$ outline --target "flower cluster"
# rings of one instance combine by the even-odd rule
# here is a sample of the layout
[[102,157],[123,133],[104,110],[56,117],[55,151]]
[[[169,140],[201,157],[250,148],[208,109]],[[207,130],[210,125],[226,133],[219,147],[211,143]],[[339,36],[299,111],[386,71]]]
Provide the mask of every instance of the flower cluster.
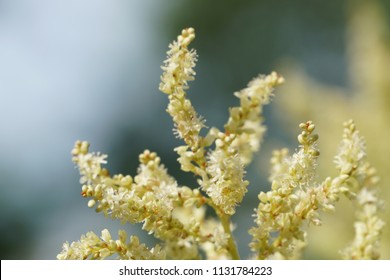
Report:
[[[175,148],[183,171],[192,172],[200,177],[199,184],[211,199],[214,204],[225,214],[231,215],[235,213],[235,206],[241,202],[246,192],[248,183],[244,178],[245,173],[244,168],[251,161],[253,152],[258,150],[265,128],[262,124],[262,106],[269,103],[275,87],[283,83],[284,79],[274,72],[267,76],[261,75],[249,83],[247,88],[235,94],[240,100],[240,107],[230,108],[230,116],[223,132],[213,126],[204,138],[200,135],[201,129],[205,127],[202,118],[198,116],[185,91],[188,87],[188,81],[193,80],[195,73],[194,68],[196,60],[196,50],[188,50],[188,46],[195,36],[193,27],[182,31],[175,42],[171,44],[165,64],[162,68],[164,72],[161,78],[160,90],[169,95],[169,102],[167,111],[172,117],[175,127],[176,136],[184,140],[186,145]],[[207,152],[207,148],[214,144],[216,149]]]
[[259,197],[260,203],[258,207],[255,221],[258,226],[251,229],[250,233],[253,237],[253,241],[250,245],[253,250],[258,252],[257,258],[264,259],[274,254],[278,253],[287,258],[291,256],[295,245],[295,241],[304,241],[305,235],[301,227],[305,220],[316,225],[320,223],[316,210],[319,206],[318,201],[315,197],[314,187],[315,169],[319,152],[317,148],[317,143],[318,135],[313,133],[315,127],[312,122],[299,124],[302,132],[298,137],[300,145],[299,150],[289,158],[287,149],[275,152],[271,160],[273,173],[271,174],[272,182],[272,188],[268,193],[260,192]]
[[232,147],[239,153],[241,160],[245,165],[251,162],[253,153],[259,150],[260,146],[266,127],[262,123],[263,119],[262,114],[262,106],[270,103],[273,93],[273,88],[284,83],[284,78],[273,71],[269,76],[260,75],[249,83],[247,88],[235,93],[235,96],[240,99],[240,106],[231,108],[229,109],[230,117],[225,127],[225,131],[229,134],[233,134],[237,136],[231,144]]
[[261,75],[250,82],[246,88],[235,94],[240,100],[240,106],[231,108],[229,120],[224,127],[226,132],[220,132],[217,128],[213,128],[210,132],[216,138],[215,143],[215,149],[210,152],[207,159],[207,163],[206,172],[208,177],[199,183],[216,205],[218,205],[227,214],[232,216],[235,212],[235,206],[241,202],[247,190],[247,186],[249,182],[243,179],[245,174],[244,167],[252,161],[252,154],[258,150],[266,128],[262,124],[262,106],[269,103],[273,93],[273,89],[284,82],[283,78],[273,71],[270,75],[266,76]]
[[377,184],[379,179],[376,175],[376,170],[366,161],[365,144],[364,140],[360,135],[353,122],[351,121],[345,123],[343,140],[340,146],[340,151],[335,160],[337,166],[340,171],[349,174],[351,179],[350,183],[353,187],[354,195],[356,192],[357,216],[357,220],[355,223],[355,237],[352,242],[342,253],[346,259],[377,259],[380,257],[379,248],[379,242],[382,231],[385,224],[378,214],[382,206],[382,202],[378,197],[378,191]]
[[355,224],[356,232],[356,238],[350,247],[345,250],[344,254],[346,258],[359,259],[375,259],[379,257],[378,248],[380,233],[385,223],[377,216],[379,207],[375,188],[368,190],[376,185],[377,179],[375,172],[365,160],[366,156],[364,141],[352,120],[345,123],[344,135],[340,145],[339,152],[334,159],[339,175],[334,178],[328,177],[321,183],[315,182],[315,169],[319,152],[316,146],[318,136],[312,133],[315,127],[312,122],[301,123],[300,128],[304,131],[297,137],[300,144],[299,150],[290,157],[287,149],[274,152],[271,162],[271,176],[272,188],[268,193],[260,192],[259,197],[260,203],[257,210],[255,221],[257,225],[250,230],[253,240],[250,245],[253,251],[257,252],[257,258],[261,259],[272,258],[280,258],[289,259],[297,256],[297,251],[303,248],[306,241],[306,233],[303,227],[305,223],[316,225],[321,225],[320,212],[334,212],[336,203],[340,197],[341,193],[354,200],[358,191],[359,216],[360,220]]
[[82,195],[89,198],[88,207],[96,207],[96,212],[102,212],[107,216],[122,222],[143,223],[143,229],[154,235],[158,238],[166,242],[166,246],[175,246],[176,240],[185,240],[187,245],[181,249],[183,255],[185,250],[194,250],[190,248],[196,240],[208,241],[208,235],[202,236],[200,232],[199,220],[193,219],[188,215],[186,224],[174,216],[174,210],[179,207],[200,207],[204,204],[204,200],[199,191],[184,187],[178,187],[176,180],[166,173],[166,169],[160,163],[160,159],[156,153],[146,150],[139,156],[140,164],[137,175],[133,179],[130,175],[125,176],[121,174],[110,176],[107,170],[101,166],[107,156],[88,153],[88,143],[77,141],[73,150],[73,160],[78,166],[81,175],[82,191]]
[[70,259],[78,259],[82,260],[89,259],[104,259],[118,253],[120,258],[125,259],[151,260],[156,259],[165,259],[165,252],[160,249],[162,248],[158,245],[151,249],[147,248],[145,244],[140,244],[138,237],[132,235],[127,243],[127,234],[124,230],[119,231],[119,240],[113,240],[109,231],[106,229],[102,231],[100,239],[94,232],[89,232],[84,236],[81,237],[80,241],[74,242],[70,245],[66,242],[63,246],[63,252],[57,255],[57,258],[61,260]]
[[[107,155],[89,152],[89,142],[77,141],[72,151],[73,161],[81,174],[82,196],[88,198],[88,206],[110,218],[119,220],[123,223],[143,223],[143,229],[157,238],[161,243],[150,249],[133,235],[128,242],[125,231],[119,231],[119,240],[113,240],[107,229],[103,230],[100,238],[90,231],[78,241],[64,244],[58,259],[103,259],[116,254],[122,259],[199,259],[203,257],[210,259],[240,259],[232,231],[231,215],[235,214],[236,208],[242,201],[249,183],[245,178],[245,167],[251,162],[254,152],[258,151],[266,129],[263,123],[263,106],[270,102],[275,88],[284,82],[284,78],[274,72],[269,75],[261,75],[251,81],[245,89],[235,93],[240,102],[239,106],[229,109],[229,118],[222,131],[214,126],[201,136],[201,130],[207,128],[187,97],[188,82],[194,79],[195,73],[196,52],[187,48],[195,37],[194,28],[188,28],[169,46],[168,57],[162,68],[160,90],[168,95],[169,103],[167,109],[173,120],[175,134],[185,143],[175,149],[182,171],[193,173],[197,178],[198,186],[180,186],[167,170],[156,153],[146,150],[139,156],[139,167],[135,176],[119,174],[111,175],[105,167]],[[377,182],[375,173],[365,160],[366,155],[364,142],[352,122],[347,122],[339,154],[334,158],[339,175],[334,178],[329,177],[318,184],[316,173],[317,160],[320,154],[317,147],[318,135],[313,133],[316,126],[310,121],[300,124],[301,132],[298,137],[299,149],[290,157],[287,149],[275,151],[271,160],[271,191],[259,193],[260,203],[255,215],[255,226],[249,231],[253,238],[250,246],[258,259],[275,258],[294,258],[306,244],[305,224],[321,225],[320,211],[334,211],[336,203],[342,193],[353,199],[357,197],[357,203],[360,209],[356,226],[356,238],[343,254],[352,258],[376,258],[379,239],[383,223],[377,214],[380,204],[374,188]],[[215,216],[207,215],[207,206],[215,211]]]

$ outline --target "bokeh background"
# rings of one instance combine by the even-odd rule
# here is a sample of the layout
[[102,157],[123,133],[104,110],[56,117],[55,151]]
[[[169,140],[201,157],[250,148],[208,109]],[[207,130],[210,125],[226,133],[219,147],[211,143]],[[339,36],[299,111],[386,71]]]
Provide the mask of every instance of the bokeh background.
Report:
[[[119,228],[141,236],[142,242],[153,243],[152,239],[141,231],[139,225],[125,225],[109,220],[89,209],[80,194],[79,176],[71,161],[70,150],[77,139],[90,141],[92,150],[109,154],[108,167],[112,173],[135,174],[138,163],[138,154],[147,148],[157,152],[171,173],[182,184],[195,186],[195,178],[180,171],[173,148],[180,143],[172,134],[172,123],[166,111],[167,97],[158,91],[160,68],[169,44],[184,27],[194,26],[197,36],[192,46],[198,50],[197,80],[190,85],[189,95],[199,113],[206,118],[208,126],[222,127],[228,116],[227,107],[239,104],[232,93],[241,89],[256,75],[276,70],[286,78],[286,83],[279,91],[274,101],[265,111],[268,130],[262,149],[248,170],[247,177],[251,182],[249,192],[234,219],[236,226],[235,233],[242,257],[248,257],[250,237],[247,232],[252,225],[252,213],[257,204],[257,193],[270,187],[267,181],[268,162],[272,149],[288,146],[294,151],[298,123],[311,119],[317,123],[322,156],[319,167],[319,180],[336,173],[331,162],[342,134],[342,123],[349,118],[355,119],[358,127],[367,139],[369,158],[381,177],[382,199],[390,205],[390,176],[388,163],[390,156],[390,0],[361,1],[279,0],[274,1],[190,0],[185,1],[129,0],[0,0],[0,259],[54,259],[60,251],[63,242],[77,240],[90,229],[98,233],[106,227],[114,234]],[[309,229],[309,244],[303,257],[311,259],[339,259],[339,252],[353,236],[353,211],[348,201],[341,201],[334,216],[324,216],[324,227]],[[390,260],[390,232],[387,227],[383,238],[382,257]],[[383,215],[389,225],[388,211],[385,207]]]

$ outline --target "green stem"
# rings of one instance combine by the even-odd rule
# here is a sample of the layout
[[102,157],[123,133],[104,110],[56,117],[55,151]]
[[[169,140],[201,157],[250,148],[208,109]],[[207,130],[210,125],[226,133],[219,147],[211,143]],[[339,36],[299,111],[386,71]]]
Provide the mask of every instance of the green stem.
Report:
[[240,258],[236,243],[232,234],[231,228],[230,225],[231,224],[230,219],[231,216],[224,213],[218,206],[213,203],[211,199],[207,198],[206,199],[206,203],[214,209],[221,222],[222,225],[225,233],[227,233],[229,237],[228,240],[228,251],[230,254],[232,259],[235,260],[240,260]]
[[236,243],[233,237],[230,226],[230,216],[223,213],[220,213],[223,215],[219,215],[219,216],[225,232],[226,233],[229,235],[228,242],[228,250],[233,260],[239,260],[240,258]]

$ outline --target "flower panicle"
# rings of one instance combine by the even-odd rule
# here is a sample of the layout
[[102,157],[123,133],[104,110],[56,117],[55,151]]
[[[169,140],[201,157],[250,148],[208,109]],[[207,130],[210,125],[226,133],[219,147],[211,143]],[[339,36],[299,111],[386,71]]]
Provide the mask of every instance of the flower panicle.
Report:
[[360,259],[375,260],[380,258],[380,242],[385,222],[379,217],[379,213],[382,207],[382,202],[378,196],[377,190],[363,187],[357,196],[357,208],[356,213],[357,219],[354,224],[355,232],[355,236],[351,243],[343,250],[341,251],[341,255],[346,259]]
[[108,172],[107,169],[102,168],[102,164],[106,164],[107,163],[106,159],[108,155],[97,153],[89,153],[89,143],[86,141],[76,141],[76,142],[72,151],[72,160],[77,166],[79,170],[81,176],[80,181],[81,184],[88,183],[88,184],[92,183],[96,183],[99,181],[99,177],[104,175]]
[[267,76],[263,75],[260,75],[249,82],[248,86],[235,94],[240,100],[240,106],[231,108],[229,110],[229,118],[224,127],[227,134],[235,134],[236,138],[232,145],[237,150],[242,162],[246,165],[251,162],[253,153],[259,150],[266,128],[263,124],[262,107],[270,103],[274,90],[274,88],[284,83],[284,78],[275,72],[273,72]]
[[195,50],[189,50],[188,46],[195,37],[195,32],[193,28],[187,28],[182,31],[181,35],[178,36],[177,40],[170,44],[167,54],[167,58],[162,66],[163,72],[159,89],[168,95],[169,101],[167,111],[172,117],[174,124],[174,134],[179,138],[183,139],[186,145],[175,149],[179,155],[179,160],[182,170],[187,172],[190,171],[199,175],[200,169],[196,166],[201,166],[205,161],[205,152],[204,150],[205,142],[203,138],[200,134],[201,130],[205,127],[204,119],[198,115],[190,100],[186,96],[186,91],[188,88],[188,82],[194,80],[195,74],[194,68],[197,60],[197,55]]
[[67,242],[63,244],[63,249],[61,253],[57,255],[57,259],[64,260],[74,260],[97,259],[105,259],[116,254],[120,259],[129,260],[156,260],[165,259],[166,254],[159,244],[150,249],[144,244],[141,244],[137,236],[131,236],[128,241],[126,231],[120,230],[118,234],[120,238],[116,240],[112,239],[110,232],[106,229],[103,229],[100,239],[94,232],[89,232],[85,235],[81,236],[80,240],[73,242],[70,244]]
[[[118,240],[113,239],[108,230],[103,230],[100,237],[91,231],[82,236],[79,241],[63,244],[62,252],[57,255],[57,259],[104,259],[116,255],[122,259],[198,259],[204,256],[214,259],[241,259],[232,232],[231,218],[246,194],[249,183],[245,178],[245,168],[252,160],[254,152],[259,150],[266,128],[263,124],[263,106],[270,103],[276,87],[284,83],[284,78],[275,72],[268,75],[260,75],[248,83],[247,87],[235,93],[240,105],[229,109],[229,117],[222,131],[212,126],[204,137],[200,131],[206,127],[204,119],[199,116],[186,94],[189,82],[195,79],[196,51],[188,48],[195,37],[194,28],[187,28],[170,44],[164,64],[159,89],[167,95],[169,101],[167,109],[174,123],[174,134],[185,142],[175,149],[182,170],[198,176],[199,189],[178,185],[176,179],[169,174],[156,153],[146,150],[139,155],[139,166],[135,176],[118,174],[112,175],[103,167],[107,162],[107,154],[89,152],[89,142],[77,140],[72,151],[72,160],[80,171],[81,195],[89,199],[87,205],[91,208],[123,223],[142,223],[144,230],[161,240],[161,245],[149,248],[134,235],[128,240],[125,232],[120,230]],[[378,215],[383,204],[378,195],[376,170],[367,162],[366,144],[352,120],[345,123],[343,137],[334,161],[338,174],[335,178],[327,177],[323,182],[317,183],[318,139],[313,122],[308,121],[299,125],[301,132],[298,136],[299,148],[291,156],[286,148],[272,153],[270,177],[271,189],[258,195],[259,203],[254,216],[256,224],[249,231],[253,238],[250,246],[258,259],[282,258],[286,259],[297,258],[307,243],[305,225],[321,226],[320,212],[334,212],[336,203],[342,194],[353,200],[357,206],[354,239],[342,253],[345,258],[356,259],[378,259],[380,239],[385,222]],[[213,208],[219,220],[214,220],[206,216],[206,206]]]
[[379,214],[383,203],[378,196],[378,185],[379,179],[374,168],[367,162],[366,145],[364,138],[362,137],[353,120],[348,120],[344,125],[344,132],[342,141],[339,148],[339,152],[335,158],[335,164],[340,173],[346,177],[345,182],[347,193],[355,202],[357,219],[354,224],[355,230],[355,236],[351,243],[341,252],[342,256],[347,259],[379,259],[380,255],[380,241],[385,222],[381,219]]
[[208,153],[206,164],[206,169],[207,176],[200,179],[201,186],[216,205],[221,208],[224,213],[228,215],[234,215],[236,207],[242,200],[247,191],[248,181],[244,179],[245,173],[245,166],[249,164],[252,158],[252,154],[257,150],[262,137],[263,126],[262,125],[262,106],[269,103],[274,87],[283,83],[284,79],[274,72],[267,76],[261,75],[249,83],[248,87],[235,94],[240,98],[240,107],[235,107],[230,109],[230,116],[225,127],[225,132],[221,132],[216,128],[212,128],[209,133],[213,138],[215,142],[215,149]]
[[[284,78],[274,72],[267,76],[261,75],[250,82],[248,87],[235,94],[240,100],[240,107],[230,108],[230,116],[225,128],[225,132],[221,132],[216,128],[212,127],[204,138],[199,134],[204,125],[203,119],[198,116],[189,99],[187,99],[185,91],[188,87],[188,81],[193,80],[194,74],[193,68],[196,60],[196,52],[188,50],[188,46],[195,37],[194,29],[189,28],[183,30],[181,35],[170,46],[167,59],[162,67],[164,72],[161,78],[160,90],[168,94],[169,100],[167,111],[172,117],[175,128],[175,135],[184,140],[185,144],[175,149],[179,156],[182,171],[191,172],[201,177],[200,186],[208,195],[216,206],[222,209],[225,214],[231,215],[235,213],[235,208],[242,200],[246,192],[248,183],[244,178],[245,172],[244,168],[251,161],[253,152],[257,151],[265,128],[262,124],[262,106],[270,102],[274,88],[284,82]],[[206,147],[210,146],[215,142],[215,149],[206,151]]]
[[333,178],[328,177],[321,183],[315,183],[315,169],[319,153],[317,146],[318,135],[312,133],[316,126],[311,122],[299,124],[302,131],[298,138],[301,148],[289,158],[287,149],[274,152],[271,161],[271,173],[272,187],[270,192],[258,194],[260,202],[255,217],[256,226],[249,230],[254,239],[250,245],[252,249],[258,253],[257,258],[263,259],[275,256],[286,258],[292,257],[305,246],[305,240],[306,232],[301,229],[304,222],[320,225],[319,211],[334,212],[336,203],[342,193],[352,199],[357,199],[357,214],[358,220],[355,224],[356,235],[353,241],[342,253],[346,259],[379,259],[379,243],[381,232],[384,226],[383,220],[379,218],[378,213],[381,203],[377,196],[376,185],[378,181],[375,171],[366,161],[365,143],[354,123],[352,119],[344,124],[344,131],[338,154],[335,157],[335,163],[340,175]]
[[201,186],[212,200],[214,204],[218,206],[226,215],[234,215],[236,207],[242,200],[247,191],[248,181],[244,179],[245,173],[244,166],[237,152],[231,145],[235,138],[234,134],[227,135],[219,131],[215,144],[215,149],[208,153],[206,171],[208,175],[207,179],[199,180]]
[[343,138],[339,146],[339,151],[334,160],[336,167],[340,173],[345,174],[352,175],[357,172],[363,173],[362,170],[357,169],[358,166],[362,166],[362,162],[366,160],[366,144],[364,138],[360,136],[360,134],[353,120],[350,120],[344,123],[344,127]]
[[168,56],[161,68],[164,70],[159,88],[163,92],[167,94],[184,94],[184,90],[188,88],[188,81],[194,80],[195,72],[193,69],[197,60],[196,50],[188,50],[188,45],[192,42],[195,37],[195,32],[193,28],[186,28],[188,29],[183,29],[181,35],[178,36],[177,40],[169,45],[169,50],[167,53]]
[[318,135],[313,133],[315,126],[311,121],[299,124],[302,131],[298,138],[300,145],[298,151],[289,157],[287,149],[274,152],[272,159],[271,157],[272,172],[270,177],[272,180],[271,190],[267,192],[261,192],[259,195],[260,202],[255,215],[255,220],[256,226],[250,229],[249,233],[253,236],[250,246],[253,251],[257,252],[257,258],[261,259],[265,259],[277,254],[286,258],[291,258],[294,254],[294,249],[298,242],[305,242],[305,237],[306,233],[301,229],[303,222],[307,220],[315,224],[319,224],[318,214],[314,211],[319,207],[316,203],[312,186],[314,184],[315,170],[319,153],[317,146]]
[[[156,153],[145,150],[139,157],[140,163],[137,174],[134,178],[129,175],[125,176],[121,174],[111,176],[106,172],[98,172],[92,168],[79,167],[81,175],[89,178],[93,176],[93,180],[86,181],[82,188],[82,196],[89,197],[88,206],[96,209],[97,212],[102,212],[113,219],[117,219],[124,223],[128,222],[133,223],[143,223],[143,229],[154,235],[162,240],[174,240],[180,238],[186,238],[194,233],[192,228],[187,228],[179,221],[172,216],[172,212],[177,205],[200,206],[204,203],[199,192],[194,191],[186,187],[178,187],[176,180],[168,174]],[[89,153],[87,149],[81,149],[81,147],[88,147],[87,142],[76,141],[74,151],[74,155],[90,158],[94,158],[93,153]],[[84,161],[76,160],[77,165]],[[83,152],[75,152],[79,150]]]

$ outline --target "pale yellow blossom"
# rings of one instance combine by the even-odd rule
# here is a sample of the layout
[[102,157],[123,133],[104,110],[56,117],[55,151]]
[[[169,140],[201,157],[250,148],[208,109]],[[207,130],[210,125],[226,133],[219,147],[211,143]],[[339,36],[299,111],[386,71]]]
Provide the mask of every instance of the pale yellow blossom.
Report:
[[127,241],[127,234],[124,230],[119,231],[119,240],[113,240],[109,231],[106,229],[102,231],[100,239],[94,232],[89,232],[81,237],[80,241],[69,243],[64,243],[62,252],[56,256],[57,258],[62,260],[69,259],[77,260],[94,259],[104,259],[116,254],[120,259],[135,260],[165,259],[165,252],[160,249],[162,248],[158,245],[151,249],[147,248],[146,245],[140,243],[138,238],[135,235],[130,237],[129,241]]
[[377,184],[379,180],[376,174],[376,170],[370,166],[366,159],[365,141],[360,135],[353,121],[345,122],[344,134],[342,143],[340,147],[340,151],[335,161],[342,173],[347,172],[354,181],[349,184],[354,186],[353,192],[356,192],[356,203],[357,210],[356,212],[357,220],[354,225],[355,229],[355,236],[351,244],[342,251],[343,258],[352,259],[379,259],[380,255],[379,246],[380,248],[380,241],[385,222],[380,218],[379,213],[383,202],[378,197],[378,189]]
[[247,87],[240,91],[235,93],[235,96],[240,99],[240,106],[231,108],[229,110],[230,116],[228,121],[224,126],[227,135],[232,134],[237,135],[231,145],[231,146],[235,148],[241,159],[242,163],[246,165],[251,162],[253,153],[259,150],[262,139],[266,128],[263,124],[262,107],[270,102],[274,92],[274,88],[284,83],[284,78],[279,75],[275,72],[273,72],[268,76],[260,75],[249,83]]
[[[242,202],[249,183],[245,178],[247,164],[251,162],[254,152],[258,151],[266,129],[263,124],[262,107],[270,102],[275,87],[283,83],[284,79],[274,71],[269,75],[261,75],[251,81],[247,87],[235,94],[240,100],[239,106],[230,108],[229,117],[223,131],[213,126],[203,136],[200,131],[207,128],[187,97],[188,82],[194,80],[195,72],[196,52],[187,48],[195,37],[194,28],[185,29],[169,47],[161,78],[160,90],[167,94],[169,101],[167,112],[171,115],[174,125],[174,133],[184,141],[183,145],[175,148],[182,171],[193,173],[197,178],[198,186],[180,186],[174,177],[170,176],[157,153],[146,150],[139,155],[139,166],[134,176],[119,174],[111,175],[104,166],[107,162],[107,155],[89,152],[89,142],[77,141],[72,151],[72,159],[80,172],[81,194],[88,199],[87,205],[108,217],[119,220],[123,223],[142,223],[142,229],[158,239],[161,243],[150,249],[133,235],[128,242],[125,231],[119,231],[119,240],[114,240],[108,230],[103,230],[100,238],[92,231],[82,236],[79,241],[64,244],[62,252],[56,256],[60,259],[103,259],[116,255],[122,259],[200,259],[204,257],[211,259],[241,259],[233,234],[234,227],[231,222],[231,217]],[[291,156],[286,148],[274,152],[271,159],[270,190],[257,195],[260,201],[255,216],[255,226],[249,231],[253,238],[250,246],[258,259],[288,259],[300,257],[300,253],[307,244],[306,225],[322,225],[320,212],[334,212],[341,193],[356,201],[358,220],[355,224],[356,236],[351,245],[344,250],[344,257],[355,259],[365,258],[370,259],[379,258],[379,242],[384,223],[378,215],[381,205],[376,188],[378,180],[375,171],[366,160],[365,143],[352,121],[346,123],[339,151],[334,160],[339,175],[317,182],[317,161],[320,154],[317,145],[318,135],[314,134],[315,125],[309,121],[300,125],[301,132],[298,136],[299,148]],[[210,216],[207,206],[215,212]]]
[[287,156],[287,150],[283,150],[275,153],[271,161],[273,174],[271,175],[272,181],[271,190],[266,193],[262,192],[259,195],[260,203],[258,207],[255,220],[256,226],[251,229],[249,233],[253,236],[253,240],[250,245],[252,250],[257,252],[257,258],[262,259],[268,258],[278,253],[287,258],[293,256],[296,241],[305,241],[305,233],[301,227],[304,221],[306,220],[314,224],[320,224],[318,215],[315,211],[317,207],[314,190],[315,182],[315,168],[317,164],[317,158],[319,154],[317,147],[318,136],[313,133],[315,126],[311,121],[299,125],[302,131],[298,138],[300,145],[299,150],[290,157]]

